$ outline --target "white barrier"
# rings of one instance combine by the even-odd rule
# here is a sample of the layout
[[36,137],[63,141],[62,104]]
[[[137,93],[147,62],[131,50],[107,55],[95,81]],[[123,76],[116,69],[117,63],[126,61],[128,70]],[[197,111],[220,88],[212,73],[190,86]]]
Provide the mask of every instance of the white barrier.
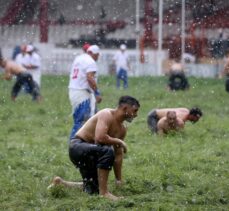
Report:
[[[44,44],[39,44],[35,45],[39,50],[42,60],[42,74],[53,74],[57,75],[64,74],[69,74],[70,68],[73,61],[76,56],[82,53],[82,49],[71,49],[57,48],[52,45]],[[139,54],[134,50],[127,50],[130,56],[131,64],[131,71],[129,72],[129,76],[153,76],[164,75],[162,72],[158,74],[157,67],[157,52],[152,50],[145,51],[145,58],[146,62],[142,65],[139,61]],[[213,78],[217,76],[219,71],[221,71],[222,67],[218,65],[212,64],[187,64],[186,67],[186,72],[188,76],[193,76],[207,78]],[[105,50],[101,49],[101,55],[98,61],[99,71],[99,75],[107,75],[111,74],[112,70],[112,58],[117,50]],[[13,50],[9,48],[2,48],[3,55],[10,58]],[[166,60],[168,56],[165,50],[162,54],[162,60]]]

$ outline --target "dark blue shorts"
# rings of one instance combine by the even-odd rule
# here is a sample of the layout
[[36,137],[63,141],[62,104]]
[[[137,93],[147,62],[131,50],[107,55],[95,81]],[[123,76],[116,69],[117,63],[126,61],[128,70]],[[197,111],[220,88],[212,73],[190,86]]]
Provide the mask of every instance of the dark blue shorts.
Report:
[[147,122],[148,126],[152,133],[157,133],[157,124],[159,120],[159,119],[157,115],[156,110],[152,110],[148,115],[147,118]]

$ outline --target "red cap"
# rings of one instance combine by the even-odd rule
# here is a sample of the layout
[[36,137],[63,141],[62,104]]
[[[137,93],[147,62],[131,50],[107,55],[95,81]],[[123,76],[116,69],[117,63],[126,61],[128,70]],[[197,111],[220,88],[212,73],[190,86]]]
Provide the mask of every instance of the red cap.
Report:
[[85,43],[82,48],[86,53],[87,51],[87,50],[90,46],[90,44],[86,43]]

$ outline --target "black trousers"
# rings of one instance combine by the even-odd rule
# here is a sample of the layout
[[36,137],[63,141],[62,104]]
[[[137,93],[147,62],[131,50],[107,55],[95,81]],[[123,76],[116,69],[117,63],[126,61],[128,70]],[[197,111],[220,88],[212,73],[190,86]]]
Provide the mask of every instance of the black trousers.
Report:
[[187,79],[184,73],[182,72],[172,72],[170,76],[169,77],[169,81],[168,86],[169,86],[171,90],[184,90],[189,88],[189,84]]
[[97,172],[98,168],[110,170],[113,166],[114,160],[114,151],[112,147],[107,145],[96,144],[92,144],[84,141],[78,138],[70,140],[69,151],[69,155],[70,159],[77,169],[78,167],[83,180],[83,190],[86,192],[90,194],[98,194],[99,192],[98,181],[98,176]]
[[226,92],[229,92],[229,76],[227,76],[225,83],[225,88]]
[[34,100],[36,100],[39,95],[40,97],[39,89],[38,85],[37,87],[31,75],[31,74],[25,72],[17,75],[17,78],[15,83],[12,89],[11,96],[16,98],[23,85],[28,85],[29,89],[29,93],[32,95]]

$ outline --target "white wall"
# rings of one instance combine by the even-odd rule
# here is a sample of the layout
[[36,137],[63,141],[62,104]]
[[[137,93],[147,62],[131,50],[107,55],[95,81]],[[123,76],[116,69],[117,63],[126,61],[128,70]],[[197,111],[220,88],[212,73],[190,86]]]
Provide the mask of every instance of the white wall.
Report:
[[[43,74],[69,74],[70,68],[73,61],[76,56],[82,53],[82,49],[69,49],[57,48],[51,44],[34,44],[39,49],[39,53],[42,58],[42,70]],[[129,76],[145,76],[143,75],[152,76],[162,75],[164,74],[157,71],[157,51],[149,50],[145,51],[145,55],[146,63],[142,64],[139,61],[139,54],[134,50],[127,50],[130,56],[131,64],[131,71],[129,72]],[[190,64],[186,65],[186,69],[187,75],[191,76],[202,77],[215,77],[219,71],[221,71],[219,66],[214,64]],[[99,75],[106,75],[110,74],[111,66],[112,62],[112,58],[116,51],[117,50],[105,50],[101,49],[101,55],[98,61],[99,71]],[[11,58],[13,50],[12,48],[2,48],[3,55],[7,58]],[[162,53],[162,60],[166,60],[168,57],[167,53],[164,50]]]

